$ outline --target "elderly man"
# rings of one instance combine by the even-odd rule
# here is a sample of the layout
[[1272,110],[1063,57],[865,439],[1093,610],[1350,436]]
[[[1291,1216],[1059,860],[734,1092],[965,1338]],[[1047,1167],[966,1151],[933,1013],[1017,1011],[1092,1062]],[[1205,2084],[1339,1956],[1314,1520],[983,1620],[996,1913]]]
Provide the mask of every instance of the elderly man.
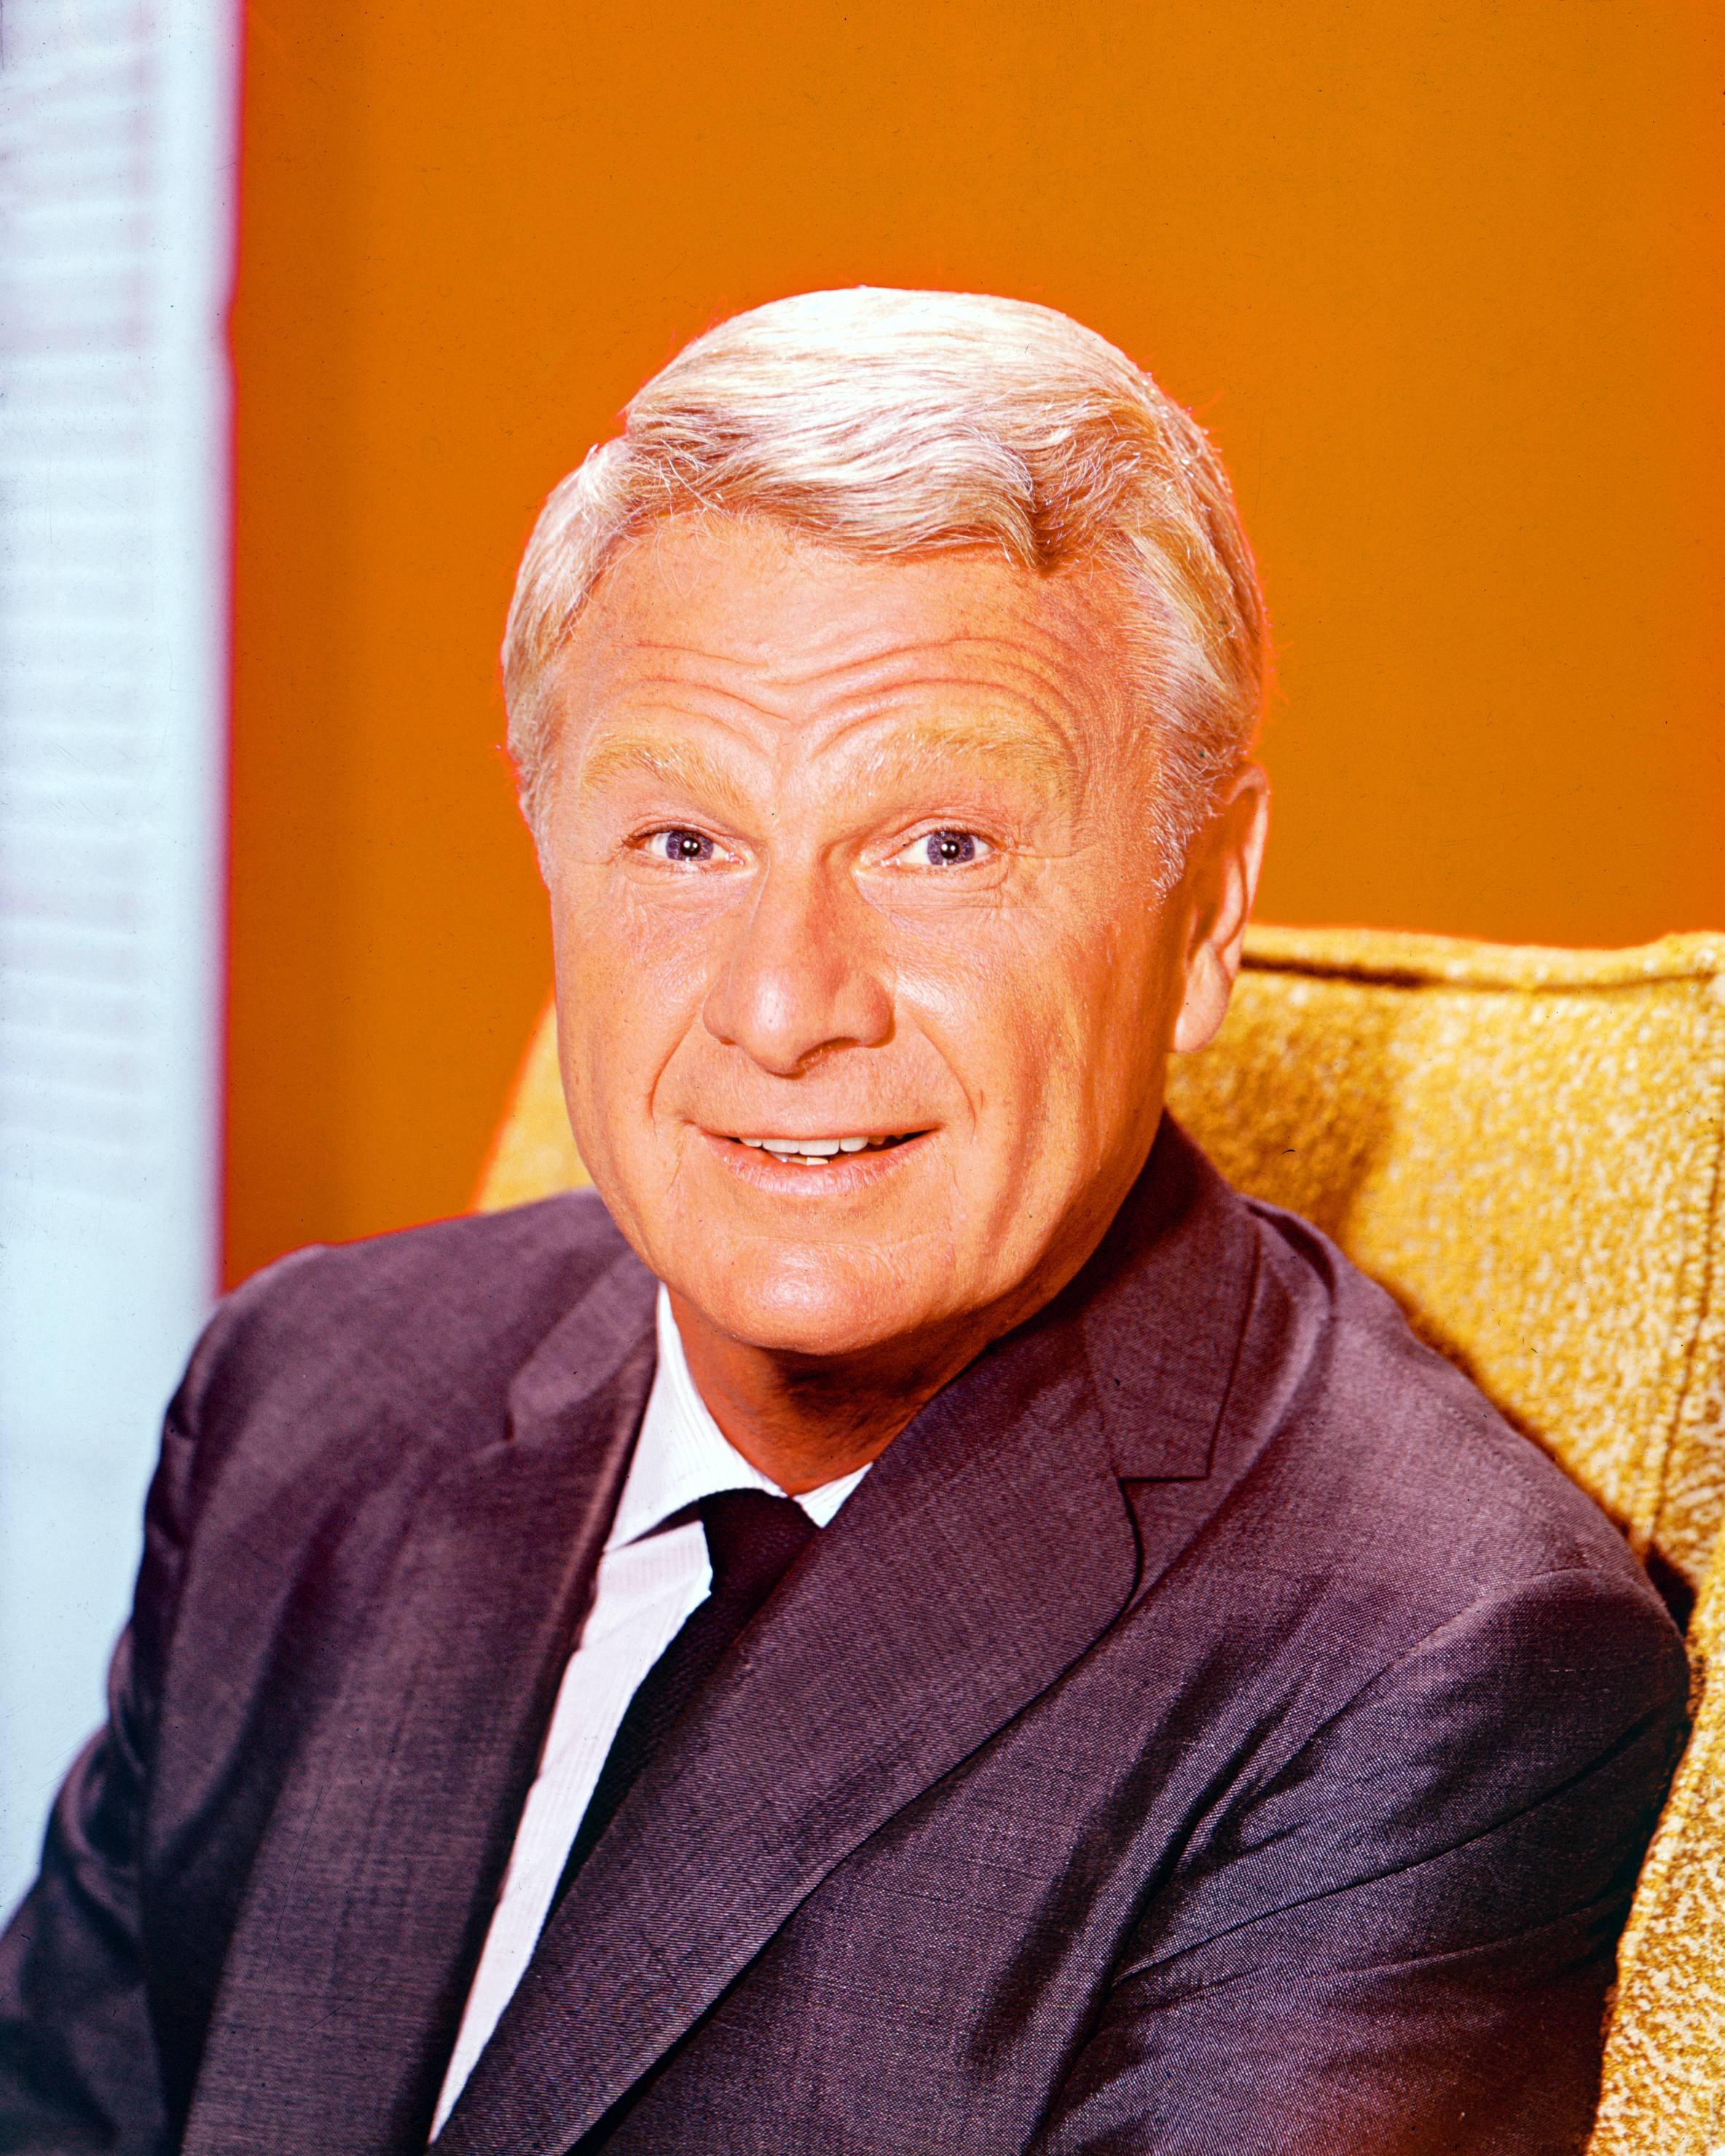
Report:
[[1685,1666],[1676,1635],[1611,1527],[1309,1225],[1234,1194],[1162,1111],[1166,1057],[1208,1043],[1227,1006],[1265,836],[1266,786],[1249,758],[1266,671],[1261,604],[1223,472],[1201,432],[1117,351],[1056,313],[999,300],[868,291],[796,298],[726,323],[670,365],[546,508],[523,566],[505,652],[512,742],[553,911],[563,1078],[593,1193],[285,1262],[217,1315],[172,1409],[107,1727],[73,1770],[0,1964],[0,2147],[254,2156],[437,2149],[451,2156],[1142,2152],[1158,2156],[1569,2151],[1585,2137],[1615,1939],[1681,1728]]

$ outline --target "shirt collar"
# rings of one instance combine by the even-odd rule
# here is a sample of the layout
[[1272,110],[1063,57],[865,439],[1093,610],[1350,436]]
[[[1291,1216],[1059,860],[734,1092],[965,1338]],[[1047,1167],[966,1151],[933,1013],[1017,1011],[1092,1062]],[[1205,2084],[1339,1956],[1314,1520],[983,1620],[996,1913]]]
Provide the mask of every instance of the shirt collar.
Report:
[[[726,1439],[702,1399],[689,1370],[667,1291],[660,1285],[656,1302],[657,1367],[637,1442],[606,1547],[611,1550],[648,1534],[673,1515],[721,1491],[747,1487],[782,1496],[780,1486],[747,1460]],[[818,1526],[826,1526],[867,1471],[868,1464],[795,1500]]]

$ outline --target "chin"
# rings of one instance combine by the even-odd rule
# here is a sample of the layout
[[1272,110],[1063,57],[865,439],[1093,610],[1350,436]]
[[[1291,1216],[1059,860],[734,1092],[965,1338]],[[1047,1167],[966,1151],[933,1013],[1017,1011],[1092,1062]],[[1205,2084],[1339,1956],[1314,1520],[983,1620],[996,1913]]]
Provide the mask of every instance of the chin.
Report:
[[680,1290],[719,1330],[745,1343],[770,1352],[827,1359],[865,1353],[919,1332],[935,1317],[928,1297],[896,1282],[884,1293],[878,1267],[848,1264],[829,1250],[786,1250],[763,1263],[758,1252],[742,1256],[721,1276],[691,1282]]

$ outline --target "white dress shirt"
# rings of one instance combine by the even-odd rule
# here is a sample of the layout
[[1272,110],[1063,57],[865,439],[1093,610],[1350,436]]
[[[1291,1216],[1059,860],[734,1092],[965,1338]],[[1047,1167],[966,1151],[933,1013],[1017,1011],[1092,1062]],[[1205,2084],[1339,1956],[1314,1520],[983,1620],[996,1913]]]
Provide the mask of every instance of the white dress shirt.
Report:
[[[562,1682],[535,1780],[528,1795],[439,2102],[432,2133],[439,2130],[531,1959],[568,1852],[633,1692],[710,1589],[711,1578],[703,1527],[697,1517],[665,1524],[707,1496],[737,1487],[784,1494],[729,1444],[691,1379],[666,1291],[661,1286],[657,1302],[657,1366],[637,1444],[597,1573],[593,1600]],[[867,1471],[864,1466],[795,1500],[818,1526],[826,1526]]]

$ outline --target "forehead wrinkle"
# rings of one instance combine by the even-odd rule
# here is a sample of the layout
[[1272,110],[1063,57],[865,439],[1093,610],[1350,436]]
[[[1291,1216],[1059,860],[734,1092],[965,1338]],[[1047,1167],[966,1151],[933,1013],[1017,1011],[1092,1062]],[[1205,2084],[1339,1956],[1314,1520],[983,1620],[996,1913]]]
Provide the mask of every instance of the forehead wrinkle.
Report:
[[[711,649],[678,640],[640,637],[630,639],[630,654],[667,655],[712,669],[721,676],[747,675],[792,694],[834,683],[833,698],[865,697],[877,688],[898,682],[988,688],[1029,680],[1045,696],[1051,690],[1065,703],[1060,662],[1070,663],[1077,649],[1070,639],[1046,632],[1034,640],[1049,644],[1047,656],[1026,647],[1025,639],[985,633],[961,631],[905,640],[889,638],[863,651],[832,653],[802,649],[764,654]],[[992,684],[980,669],[973,673],[954,663],[964,654],[974,654],[992,665],[997,678]],[[681,684],[686,674],[680,668],[669,675],[637,675],[638,680]]]
[[714,715],[704,707],[704,701],[737,705],[757,716],[778,723],[788,715],[783,711],[744,693],[741,689],[707,678],[681,674],[639,673],[624,675],[613,685],[609,701],[626,706],[644,702],[652,711],[696,722],[711,721]]
[[[768,703],[726,681],[701,684],[712,694],[778,723],[817,716],[799,706],[797,693],[827,685],[819,715],[835,728],[823,749],[906,705],[956,693],[966,701],[1021,704],[1032,718],[942,719],[952,737],[947,743],[931,745],[946,753],[1020,744],[1023,761],[1040,761],[1049,775],[1071,778],[1082,768],[1072,702],[1053,667],[1039,663],[1011,640],[976,636],[932,639],[826,668],[774,669],[772,687],[785,693],[785,701]],[[760,671],[752,662],[733,656],[662,644],[639,648],[682,651],[726,673]],[[951,665],[955,647],[968,646],[988,651],[997,661],[993,676]],[[686,675],[637,675],[629,687],[686,695],[691,685]]]

